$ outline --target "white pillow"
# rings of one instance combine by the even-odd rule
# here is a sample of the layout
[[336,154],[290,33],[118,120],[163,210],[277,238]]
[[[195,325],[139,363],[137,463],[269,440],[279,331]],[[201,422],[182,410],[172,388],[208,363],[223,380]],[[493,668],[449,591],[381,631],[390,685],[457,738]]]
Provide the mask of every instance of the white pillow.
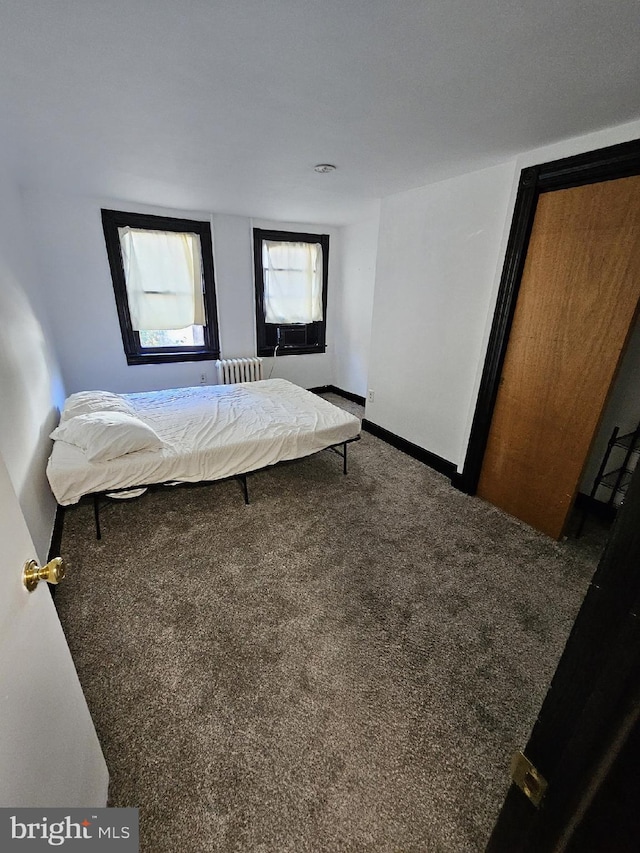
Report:
[[77,416],[102,411],[121,412],[132,415],[136,414],[128,403],[119,395],[104,391],[83,391],[72,394],[66,401],[60,419],[60,424]]
[[50,437],[77,446],[83,450],[88,460],[92,462],[104,462],[131,453],[143,450],[157,450],[163,446],[163,442],[152,428],[137,418],[126,413],[104,411],[78,415],[61,424],[51,433]]

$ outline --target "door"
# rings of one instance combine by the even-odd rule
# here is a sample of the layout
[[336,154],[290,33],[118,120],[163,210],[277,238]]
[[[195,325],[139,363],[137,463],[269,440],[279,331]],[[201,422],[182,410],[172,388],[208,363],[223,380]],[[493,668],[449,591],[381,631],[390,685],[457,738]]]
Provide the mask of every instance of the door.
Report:
[[[487,848],[487,853],[561,853],[570,842],[601,783],[607,779],[611,760],[623,747],[624,740],[637,718],[640,704],[640,579],[640,473],[639,468],[633,478],[592,581],[577,617],[524,751],[526,755],[549,784],[541,806],[538,810],[514,784],[509,791]],[[635,787],[629,788],[627,802],[617,803],[621,813],[609,816],[615,831],[604,850],[611,851],[627,849],[615,835],[616,821],[630,820],[621,811],[629,809],[637,810],[637,767],[634,776]]]
[[23,585],[21,575],[25,562],[35,557],[35,551],[3,459],[0,454],[0,807],[98,807],[106,805],[108,774],[100,746],[47,584],[43,582],[30,594]]
[[640,294],[640,175],[544,193],[539,198],[478,487],[478,495],[554,538],[560,538],[573,503],[581,475],[634,318]]

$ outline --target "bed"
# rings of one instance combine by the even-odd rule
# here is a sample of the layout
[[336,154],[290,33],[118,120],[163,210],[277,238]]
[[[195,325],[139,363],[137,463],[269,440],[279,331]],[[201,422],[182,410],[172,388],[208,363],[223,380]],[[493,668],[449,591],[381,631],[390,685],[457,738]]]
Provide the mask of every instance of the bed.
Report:
[[57,502],[62,507],[74,504],[87,495],[93,495],[97,535],[100,539],[99,500],[107,496],[127,496],[154,484],[198,483],[238,477],[248,504],[247,474],[283,461],[301,458],[331,448],[343,456],[343,474],[347,472],[347,445],[360,437],[360,419],[312,393],[281,378],[246,383],[194,387],[120,395],[100,391],[75,393],[65,402],[59,426],[51,433],[54,443],[46,474]]

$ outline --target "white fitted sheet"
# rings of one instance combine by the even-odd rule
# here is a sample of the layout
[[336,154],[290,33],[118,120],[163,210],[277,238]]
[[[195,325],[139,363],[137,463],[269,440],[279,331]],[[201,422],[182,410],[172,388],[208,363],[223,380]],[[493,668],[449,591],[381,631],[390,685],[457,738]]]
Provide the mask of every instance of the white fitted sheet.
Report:
[[165,444],[161,450],[134,452],[107,462],[90,463],[80,448],[62,441],[55,441],[47,468],[47,476],[58,503],[64,505],[75,504],[84,494],[172,481],[195,482],[220,479],[256,470],[281,461],[303,457],[358,436],[361,428],[359,419],[318,396],[281,378],[240,384],[193,387],[122,395],[135,411],[136,416],[153,428]]

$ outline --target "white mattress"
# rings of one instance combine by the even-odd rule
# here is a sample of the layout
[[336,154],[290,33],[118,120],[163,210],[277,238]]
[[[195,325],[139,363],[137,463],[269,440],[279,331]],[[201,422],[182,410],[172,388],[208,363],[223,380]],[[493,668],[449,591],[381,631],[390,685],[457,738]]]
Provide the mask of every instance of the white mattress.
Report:
[[360,420],[318,396],[282,379],[272,379],[250,383],[182,388],[163,391],[121,395],[135,410],[135,415],[153,428],[165,444],[161,450],[136,452],[105,462],[89,462],[80,447],[55,440],[46,475],[58,503],[64,505],[75,504],[84,494],[172,481],[194,482],[219,479],[255,470],[282,461],[306,456],[360,435]]

